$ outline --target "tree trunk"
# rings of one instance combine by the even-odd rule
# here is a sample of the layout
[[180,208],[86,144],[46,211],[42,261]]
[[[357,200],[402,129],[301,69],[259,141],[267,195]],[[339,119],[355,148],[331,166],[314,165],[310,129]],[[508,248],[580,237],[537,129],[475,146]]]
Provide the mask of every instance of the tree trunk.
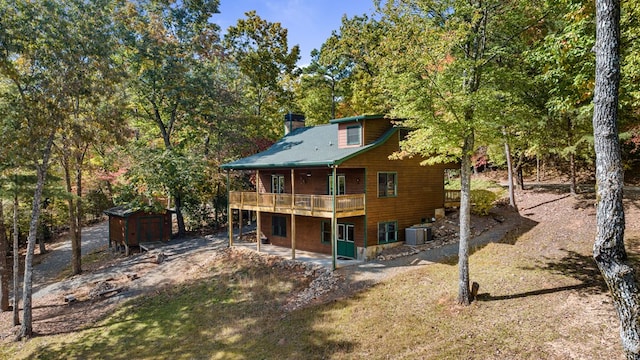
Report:
[[472,131],[465,137],[464,142],[461,163],[461,188],[460,211],[459,220],[460,224],[459,253],[458,263],[459,273],[459,291],[457,300],[459,304],[470,305],[469,268],[469,252],[470,226],[470,206],[471,208],[470,194],[471,166],[471,155],[473,151],[474,141],[474,135]]
[[38,221],[40,214],[41,199],[48,169],[48,164],[55,132],[51,132],[43,151],[42,164],[37,164],[37,181],[33,199],[32,210],[27,243],[27,249],[25,257],[25,265],[23,287],[23,321],[17,339],[33,336],[32,317],[32,299],[33,261]]
[[570,190],[571,194],[575,195],[577,192],[576,172],[575,155],[576,154],[572,153],[570,155]]
[[[19,237],[18,214],[19,203],[18,200],[18,190],[16,189],[14,194],[13,209],[13,310],[13,326],[20,325],[19,314],[19,289],[20,285],[19,270],[20,259],[19,252]],[[17,187],[17,177],[14,185]]]
[[540,158],[538,154],[536,154],[536,182],[539,183],[541,178],[540,173],[541,168],[540,165]]
[[67,201],[69,221],[69,233],[71,237],[72,251],[72,259],[71,263],[72,267],[72,271],[74,274],[78,274],[75,261],[75,243],[74,239],[77,232],[76,213],[76,205],[74,200],[71,176],[71,171],[70,156],[67,142],[66,139],[63,146],[62,163],[64,171],[66,190],[69,197]]
[[7,255],[8,243],[6,233],[6,229],[4,221],[4,213],[3,202],[0,198],[0,312],[9,311],[9,271],[7,259]]
[[513,179],[513,168],[512,164],[511,153],[508,139],[507,132],[504,127],[502,131],[505,139],[504,141],[505,153],[508,171],[508,185],[510,205],[512,207],[517,210],[515,199]]
[[177,194],[174,198],[176,216],[178,228],[178,237],[182,237],[186,234],[186,230],[183,216],[181,210],[181,196]]
[[610,290],[620,322],[620,336],[627,359],[640,359],[640,291],[633,267],[628,264],[624,243],[624,233],[625,223],[623,203],[623,174],[617,125],[618,94],[620,74],[619,38],[620,2],[616,0],[596,0],[597,22],[596,33],[596,78],[594,94],[594,106],[593,123],[596,160],[597,198],[598,199],[596,219],[597,225],[593,256]]
[[83,217],[82,208],[82,166],[84,154],[76,154],[76,186],[75,217],[70,220],[74,223],[74,229],[73,229],[71,242],[72,248],[72,270],[73,274],[80,274],[82,271],[81,260],[82,256],[81,249],[82,215]]
[[43,223],[41,218],[38,229],[39,229],[38,233],[36,237],[38,242],[40,254],[44,254],[46,253],[45,240],[45,229],[46,224]]
[[[571,194],[576,195],[576,174],[575,155],[575,151],[571,150],[569,155],[570,167],[570,190]],[[567,117],[568,146],[570,147],[573,146],[573,123],[571,117]]]

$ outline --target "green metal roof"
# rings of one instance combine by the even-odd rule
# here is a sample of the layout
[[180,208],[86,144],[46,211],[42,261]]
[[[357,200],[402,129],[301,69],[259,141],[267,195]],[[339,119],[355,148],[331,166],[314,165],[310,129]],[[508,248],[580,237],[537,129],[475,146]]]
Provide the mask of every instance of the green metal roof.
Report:
[[[373,143],[362,147],[338,148],[338,122],[333,122],[341,119],[335,119],[331,124],[311,127],[305,127],[296,129],[277,142],[267,150],[236,161],[221,165],[221,169],[230,169],[243,170],[273,168],[314,167],[338,165],[351,158],[378,146],[385,142],[398,129],[393,127]],[[370,118],[378,118],[381,116],[374,116]]]
[[372,115],[361,115],[343,118],[335,119],[330,120],[330,123],[333,124],[340,123],[357,121],[369,119],[384,119],[384,115],[374,114]]

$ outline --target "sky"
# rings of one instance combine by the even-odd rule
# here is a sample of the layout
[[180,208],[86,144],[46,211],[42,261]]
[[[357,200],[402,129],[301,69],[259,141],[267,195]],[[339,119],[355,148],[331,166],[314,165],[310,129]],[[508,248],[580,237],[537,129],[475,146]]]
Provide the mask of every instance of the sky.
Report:
[[290,48],[295,45],[299,45],[301,58],[298,62],[299,67],[310,64],[310,53],[314,48],[319,49],[332,32],[340,27],[342,16],[346,14],[349,18],[355,15],[369,14],[373,12],[373,0],[236,0],[220,0],[220,14],[215,14],[212,20],[220,26],[224,35],[229,26],[235,25],[240,18],[245,18],[245,11],[256,10],[258,16],[269,22],[280,22],[282,27],[288,29],[288,44]]

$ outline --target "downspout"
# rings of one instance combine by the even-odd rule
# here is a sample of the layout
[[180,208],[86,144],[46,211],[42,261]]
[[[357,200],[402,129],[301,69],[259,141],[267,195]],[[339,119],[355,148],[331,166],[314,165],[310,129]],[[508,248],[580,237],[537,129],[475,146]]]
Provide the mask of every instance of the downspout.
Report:
[[367,170],[365,167],[364,172],[364,177],[363,181],[364,191],[364,206],[365,210],[364,221],[364,255],[363,257],[366,261],[367,257],[367,253],[368,233],[367,212],[367,200],[366,202],[367,196]]
[[331,241],[332,249],[332,269],[335,270],[337,269],[337,228],[336,207],[337,203],[336,199],[337,187],[337,166],[333,164],[332,189],[332,222],[331,226],[332,236],[332,243]]
[[260,200],[260,171],[256,168],[256,204],[257,210],[256,231],[256,235],[257,239],[256,248],[257,252],[261,252],[261,223]]
[[292,260],[295,260],[296,244],[296,226],[295,203],[295,177],[294,168],[291,168],[291,225],[291,229],[290,233],[291,235],[291,239],[292,255],[291,253]]

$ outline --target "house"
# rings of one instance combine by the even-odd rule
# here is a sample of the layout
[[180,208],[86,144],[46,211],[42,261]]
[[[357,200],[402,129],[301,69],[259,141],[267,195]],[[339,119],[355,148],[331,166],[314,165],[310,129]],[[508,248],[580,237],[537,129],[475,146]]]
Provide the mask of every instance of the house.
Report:
[[229,191],[229,215],[234,209],[255,211],[260,232],[274,245],[290,247],[295,258],[295,249],[330,254],[336,257],[352,258],[365,260],[375,257],[383,248],[400,244],[405,240],[405,229],[430,219],[445,207],[444,171],[452,165],[420,166],[422,158],[416,157],[391,161],[388,156],[399,150],[399,141],[406,132],[381,115],[364,115],[332,120],[326,125],[306,127],[300,119],[285,119],[285,136],[266,151],[220,166],[226,170],[255,171],[256,187],[255,191]]
[[109,216],[108,233],[109,248],[115,245],[116,248],[124,248],[126,255],[129,255],[131,246],[139,246],[143,243],[154,242],[165,242],[169,240],[171,236],[172,226],[172,215],[169,210],[162,212],[148,212],[141,210],[136,210],[126,206],[118,206],[104,211],[104,213]]

